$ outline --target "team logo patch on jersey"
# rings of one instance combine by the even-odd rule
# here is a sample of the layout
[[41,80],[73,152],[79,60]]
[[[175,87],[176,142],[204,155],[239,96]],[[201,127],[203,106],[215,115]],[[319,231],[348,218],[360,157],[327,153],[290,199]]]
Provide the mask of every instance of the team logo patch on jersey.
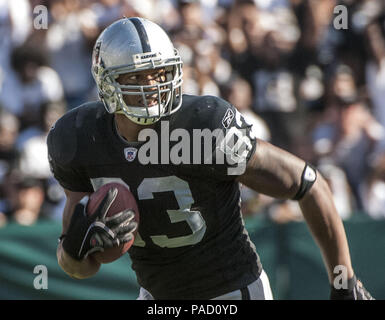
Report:
[[230,125],[234,117],[234,113],[229,107],[226,112],[222,120],[222,123],[223,127],[227,129]]
[[124,154],[127,161],[132,162],[136,157],[137,153],[137,149],[132,147],[129,147],[124,149]]

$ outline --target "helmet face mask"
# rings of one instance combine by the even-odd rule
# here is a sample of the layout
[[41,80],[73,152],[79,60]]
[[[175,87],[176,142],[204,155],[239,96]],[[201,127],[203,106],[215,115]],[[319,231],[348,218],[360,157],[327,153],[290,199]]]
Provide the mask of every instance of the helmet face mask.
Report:
[[[165,32],[157,25],[147,20],[139,18],[125,18],[114,23],[101,33],[94,47],[92,73],[97,85],[100,97],[109,113],[123,113],[132,121],[139,124],[151,124],[157,121],[162,117],[176,112],[180,108],[182,101],[181,87],[183,74],[181,58]],[[127,83],[119,83],[119,76],[142,73],[156,74],[160,69],[165,71],[165,78],[147,83],[135,83],[131,81]],[[146,51],[150,49],[155,51]]]

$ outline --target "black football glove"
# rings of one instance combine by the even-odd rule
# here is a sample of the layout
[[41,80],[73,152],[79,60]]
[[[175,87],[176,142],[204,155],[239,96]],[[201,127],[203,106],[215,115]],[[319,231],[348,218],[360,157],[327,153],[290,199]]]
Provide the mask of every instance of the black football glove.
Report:
[[334,286],[331,287],[330,299],[333,300],[375,300],[371,295],[365,288],[361,282],[361,281],[357,279],[355,275],[352,277],[354,278],[348,279],[348,288],[346,289],[338,289],[334,288]]
[[108,191],[93,215],[88,216],[86,212],[87,205],[82,204],[83,200],[77,204],[71,219],[69,227],[66,234],[62,236],[63,240],[62,245],[65,251],[72,257],[77,260],[81,260],[85,258],[91,253],[99,251],[128,242],[133,238],[133,232],[137,227],[137,222],[133,221],[135,214],[132,210],[125,210],[110,217],[106,217],[107,212],[118,194],[117,188],[113,188]]

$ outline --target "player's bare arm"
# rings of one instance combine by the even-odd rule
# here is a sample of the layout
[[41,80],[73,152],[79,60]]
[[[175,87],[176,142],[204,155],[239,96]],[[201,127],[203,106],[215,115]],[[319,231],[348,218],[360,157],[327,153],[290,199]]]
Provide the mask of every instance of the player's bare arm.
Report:
[[[97,273],[100,268],[100,264],[94,259],[90,256],[80,261],[76,260],[66,253],[62,246],[62,242],[59,242],[57,249],[57,259],[60,266],[63,270],[65,272],[71,277],[81,279],[90,277]],[[62,223],[62,235],[66,234],[70,223],[71,218],[73,214],[75,207],[78,203],[83,197],[88,195],[89,193],[78,192],[74,192],[64,189],[66,196],[66,202],[63,214]]]
[[[304,217],[315,240],[320,248],[327,268],[330,284],[333,284],[334,276],[333,271],[335,266],[342,265],[347,268],[349,278],[353,277],[354,273],[352,268],[348,245],[343,225],[338,213],[334,205],[331,192],[324,178],[318,173],[314,183],[298,202],[300,206]],[[305,167],[306,163],[295,156],[264,141],[258,141],[256,150],[249,162],[245,172],[239,179],[240,182],[253,189],[258,192],[277,198],[284,199],[293,199],[300,188],[301,182],[301,177]]]

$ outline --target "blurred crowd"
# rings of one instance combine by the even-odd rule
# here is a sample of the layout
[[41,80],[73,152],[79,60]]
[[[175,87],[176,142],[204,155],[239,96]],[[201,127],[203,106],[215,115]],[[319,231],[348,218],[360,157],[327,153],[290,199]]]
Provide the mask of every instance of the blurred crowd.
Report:
[[[99,33],[112,22],[123,17],[140,16],[157,22],[169,33],[184,62],[184,93],[191,94],[220,96],[234,104],[253,123],[259,137],[289,151],[314,164],[329,182],[339,214],[345,220],[356,214],[364,214],[376,219],[385,218],[385,110],[381,104],[385,98],[385,3],[379,0],[189,0],[0,0],[0,226],[12,221],[29,226],[39,218],[60,219],[64,203],[64,193],[50,172],[45,141],[48,130],[61,115],[84,102],[97,99],[97,92],[90,72],[92,47]],[[297,203],[271,199],[242,187],[243,213],[250,216],[262,213],[277,223],[302,220]],[[336,28],[335,21],[338,15],[334,9],[341,4],[347,9],[347,29]],[[48,28],[40,28],[38,21],[41,5],[48,9]]]

